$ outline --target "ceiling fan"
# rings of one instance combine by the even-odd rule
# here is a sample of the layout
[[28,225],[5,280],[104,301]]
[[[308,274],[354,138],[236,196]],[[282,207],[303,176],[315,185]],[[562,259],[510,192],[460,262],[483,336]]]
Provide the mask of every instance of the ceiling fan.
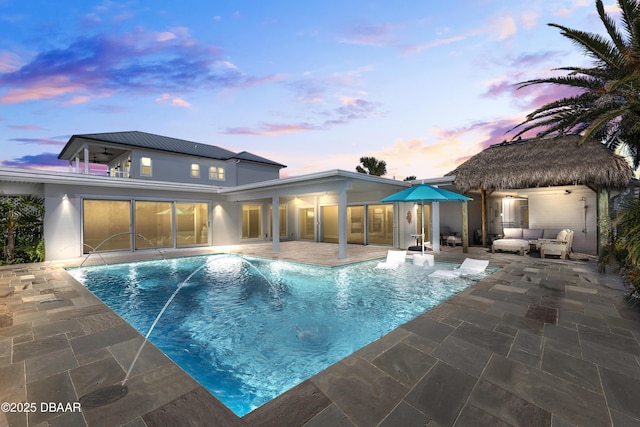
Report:
[[111,156],[114,154],[109,152],[108,152],[106,148],[107,147],[105,147],[103,152],[101,154],[105,156]]

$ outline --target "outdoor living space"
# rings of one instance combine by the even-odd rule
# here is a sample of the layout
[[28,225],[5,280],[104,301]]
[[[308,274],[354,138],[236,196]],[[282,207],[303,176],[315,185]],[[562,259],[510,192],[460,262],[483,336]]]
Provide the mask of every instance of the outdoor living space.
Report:
[[[485,259],[500,270],[241,418],[229,410],[152,345],[146,345],[127,384],[129,394],[111,403],[75,410],[75,404],[91,391],[122,382],[143,337],[77,282],[63,268],[78,265],[84,260],[0,266],[0,402],[38,403],[34,412],[0,412],[0,425],[32,426],[45,424],[71,426],[94,425],[229,425],[245,426],[404,425],[638,425],[640,414],[635,398],[640,392],[640,316],[637,305],[628,304],[621,279],[616,273],[599,274],[594,258],[560,260],[491,252],[488,248],[472,247],[464,254],[461,247],[446,247],[434,254],[436,261],[461,263],[465,258]],[[347,259],[337,260],[337,244],[281,241],[279,253],[268,243],[202,248],[176,252],[162,250],[164,257],[226,252],[329,266],[384,258],[390,246],[349,245]],[[84,265],[159,258],[157,250],[91,255]],[[64,404],[61,411],[44,411],[41,402]]]

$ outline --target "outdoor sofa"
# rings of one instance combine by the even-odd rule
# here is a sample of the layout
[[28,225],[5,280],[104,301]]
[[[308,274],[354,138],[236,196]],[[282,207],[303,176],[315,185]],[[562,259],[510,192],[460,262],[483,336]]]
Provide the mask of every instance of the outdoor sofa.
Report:
[[557,229],[539,229],[517,228],[504,228],[504,233],[502,237],[493,241],[491,250],[494,254],[496,250],[517,252],[521,255],[527,254],[532,246],[539,248],[539,242],[544,239],[556,239],[561,230]]

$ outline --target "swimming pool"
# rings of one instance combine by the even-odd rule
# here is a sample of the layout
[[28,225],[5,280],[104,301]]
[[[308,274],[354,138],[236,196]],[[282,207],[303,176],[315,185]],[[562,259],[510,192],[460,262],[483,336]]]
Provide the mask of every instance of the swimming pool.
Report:
[[[164,305],[180,285],[179,291],[148,338],[159,348],[240,417],[464,289],[481,277],[427,281],[429,271],[408,263],[395,270],[375,270],[376,261],[330,268],[230,255],[203,256],[70,269],[73,276],[145,336]],[[451,269],[453,264],[437,264],[434,269]]]

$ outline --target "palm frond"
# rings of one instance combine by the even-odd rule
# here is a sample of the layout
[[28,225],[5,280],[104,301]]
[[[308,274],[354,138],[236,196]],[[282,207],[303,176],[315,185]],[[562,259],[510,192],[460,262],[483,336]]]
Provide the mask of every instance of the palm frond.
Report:
[[602,62],[610,67],[619,67],[622,61],[621,55],[616,46],[600,35],[572,29],[558,24],[549,24],[549,26],[555,27],[560,29],[562,35],[570,39],[588,55]]
[[519,89],[534,85],[549,84],[578,89],[579,94],[547,103],[528,114],[523,122],[513,127],[510,131],[517,131],[515,138],[534,130],[539,130],[538,136],[559,135],[579,132],[580,140],[599,139],[613,150],[625,146],[631,154],[635,168],[640,164],[640,0],[617,0],[623,16],[617,21],[605,12],[603,0],[596,0],[596,9],[606,31],[606,35],[594,34],[557,24],[548,24],[560,30],[561,35],[569,39],[587,55],[595,60],[592,67],[563,67],[554,69],[567,75],[527,80],[516,84]]
[[560,76],[537,79],[534,79],[518,83],[516,88],[520,89],[528,86],[540,84],[549,84],[567,86],[588,89],[595,89],[602,88],[602,83],[594,79],[570,75],[572,76]]
[[599,15],[608,33],[616,47],[619,52],[624,52],[627,47],[623,35],[619,31],[614,21],[611,17],[606,14],[602,0],[596,0],[596,7]]
[[627,34],[627,36],[632,42],[629,48],[638,48],[633,41],[639,41],[640,33],[637,28],[639,24],[638,19],[640,10],[637,2],[628,0],[618,0],[618,5],[622,13],[622,17],[621,22]]

